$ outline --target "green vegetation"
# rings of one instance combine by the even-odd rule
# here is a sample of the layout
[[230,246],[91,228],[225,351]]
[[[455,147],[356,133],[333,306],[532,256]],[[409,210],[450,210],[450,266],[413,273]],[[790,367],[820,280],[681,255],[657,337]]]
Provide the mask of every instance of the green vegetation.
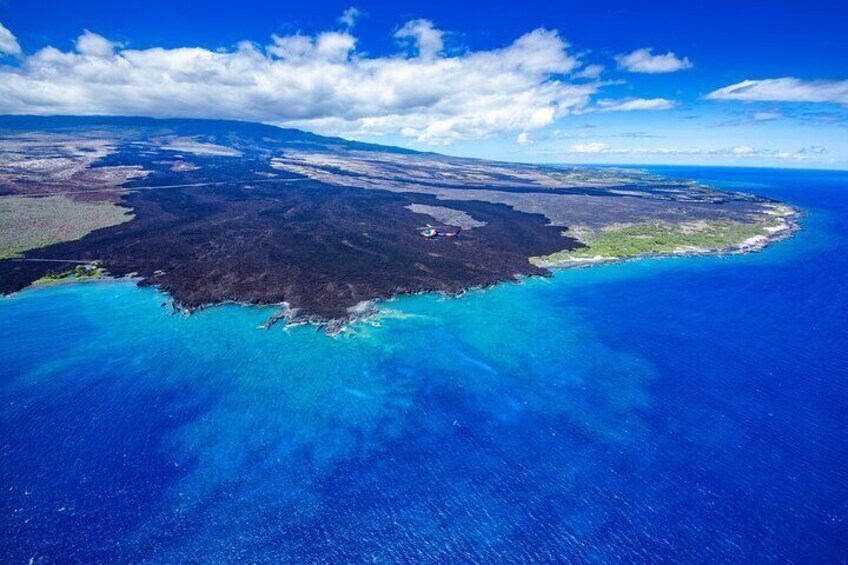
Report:
[[78,201],[62,195],[35,198],[13,195],[0,197],[0,260],[21,256],[23,252],[61,242],[80,239],[94,230],[123,223],[132,219],[131,210],[109,202],[96,202]]
[[88,265],[80,265],[70,270],[59,273],[49,273],[41,278],[33,282],[33,285],[43,286],[57,283],[98,279],[104,277],[104,272],[102,268],[95,263]]
[[574,259],[590,259],[595,257],[614,258],[623,258],[646,255],[671,254],[692,251],[706,251],[727,249],[739,246],[748,239],[757,236],[766,235],[766,228],[770,226],[765,223],[745,223],[723,220],[719,221],[699,221],[678,224],[660,221],[655,221],[607,228],[597,232],[583,230],[579,231],[579,238],[587,246],[573,251],[564,251],[542,257],[534,257],[529,260],[535,265],[542,266]]

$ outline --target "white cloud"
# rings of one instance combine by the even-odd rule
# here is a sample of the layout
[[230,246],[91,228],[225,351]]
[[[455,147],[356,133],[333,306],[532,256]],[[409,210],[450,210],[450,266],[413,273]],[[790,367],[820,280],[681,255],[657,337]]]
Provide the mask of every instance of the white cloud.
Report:
[[606,143],[600,142],[591,142],[589,143],[572,145],[569,150],[570,153],[605,153],[609,152],[610,148]]
[[659,55],[654,55],[651,48],[642,48],[634,51],[628,54],[623,54],[616,56],[616,60],[620,68],[633,73],[647,73],[651,74],[660,73],[670,73],[692,68],[693,64],[687,57],[679,58],[672,52]]
[[423,19],[407,21],[395,34],[395,38],[403,40],[410,40],[413,46],[417,51],[420,58],[425,59],[433,59],[441,52],[444,46],[443,39],[443,32],[435,28],[430,21]]
[[739,83],[718,89],[708,94],[705,98],[719,100],[793,102],[828,102],[848,105],[848,80],[836,81],[821,80],[817,81],[805,81],[790,77],[756,80],[746,80]]
[[[349,55],[356,45],[356,38],[345,32],[323,32],[314,37],[298,34],[282,37],[272,34],[273,44],[266,47],[266,52],[273,56],[293,63],[306,64],[317,61],[330,62],[342,62],[347,60]],[[252,45],[248,43],[242,45],[241,49],[249,54],[256,51]]]
[[343,11],[342,15],[338,19],[339,23],[345,28],[349,30],[355,26],[356,22],[362,15],[361,11],[356,8],[352,6]]
[[737,146],[732,148],[731,152],[735,155],[748,155],[756,153],[755,149],[749,146]]
[[529,145],[533,143],[529,136],[526,132],[522,132],[517,136],[516,141],[519,145]]
[[77,52],[83,55],[94,57],[108,57],[113,55],[114,51],[122,45],[111,41],[95,33],[86,30],[76,41],[75,45]]
[[451,55],[442,54],[441,32],[420,19],[403,26],[398,33],[415,41],[419,57],[399,54],[374,58],[357,51],[357,39],[349,32],[330,31],[313,35],[273,36],[273,41],[264,47],[245,41],[230,49],[212,50],[198,47],[130,49],[91,32],[84,32],[71,52],[48,47],[22,58],[18,64],[0,65],[0,113],[147,115],[151,116],[243,119],[304,128],[322,133],[358,137],[396,133],[433,145],[505,132],[528,131],[545,127],[563,116],[587,109],[603,84],[596,82],[571,83],[562,78],[580,65],[556,31],[537,29],[502,48]]
[[21,49],[15,36],[0,22],[0,55],[21,55]]
[[593,80],[599,78],[604,70],[604,66],[597,64],[588,65],[579,71],[571,75],[575,78],[586,79],[591,79]]
[[686,156],[746,159],[764,159],[802,161],[819,158],[828,153],[825,147],[817,145],[806,146],[794,151],[788,151],[765,148],[757,148],[744,145],[722,148],[703,148],[691,147],[687,148],[675,147],[638,147],[634,148],[614,147],[602,142],[594,141],[581,144],[573,145],[563,152],[546,152],[550,154],[591,154],[611,156],[652,157],[669,157]]
[[318,59],[333,62],[346,60],[351,51],[355,48],[356,40],[353,36],[347,33],[331,32],[320,33],[315,42],[315,54]]
[[779,120],[784,117],[782,113],[778,112],[754,112],[751,116],[753,120],[758,122]]
[[613,111],[659,111],[671,109],[675,107],[675,103],[670,100],[662,98],[645,99],[635,98],[636,99],[615,100],[605,99],[597,101],[597,107],[598,111],[610,112]]
[[301,61],[314,52],[314,38],[299,34],[284,36],[272,35],[273,44],[266,47],[267,53],[281,59],[285,59],[292,62],[297,62]]

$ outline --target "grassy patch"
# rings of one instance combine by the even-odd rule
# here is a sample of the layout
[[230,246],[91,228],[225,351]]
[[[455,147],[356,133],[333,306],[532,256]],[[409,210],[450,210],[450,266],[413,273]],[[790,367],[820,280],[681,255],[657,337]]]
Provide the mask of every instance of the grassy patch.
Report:
[[643,223],[605,229],[598,232],[581,232],[580,237],[587,247],[571,251],[564,251],[542,257],[534,257],[529,260],[536,265],[543,265],[571,259],[588,259],[596,257],[623,258],[647,255],[668,254],[701,250],[721,250],[738,246],[751,237],[765,234],[766,223],[745,223],[729,221],[701,221],[678,224],[660,221],[652,221]]
[[64,282],[90,280],[102,278],[104,275],[103,269],[94,263],[90,265],[80,265],[70,270],[59,273],[49,273],[37,280],[32,284],[42,286]]
[[0,260],[20,256],[23,252],[61,242],[80,239],[94,230],[123,223],[132,219],[131,210],[108,202],[87,202],[74,200],[63,195],[36,198],[20,196],[0,196]]

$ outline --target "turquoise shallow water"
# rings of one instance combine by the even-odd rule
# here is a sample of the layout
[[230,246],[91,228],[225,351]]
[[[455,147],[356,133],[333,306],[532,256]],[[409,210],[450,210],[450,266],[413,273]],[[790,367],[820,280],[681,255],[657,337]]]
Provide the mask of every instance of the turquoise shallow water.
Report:
[[6,494],[0,503],[0,539],[8,562],[349,561],[529,561],[840,562],[848,545],[848,435],[846,428],[848,314],[848,174],[731,169],[665,169],[669,172],[793,201],[807,210],[802,234],[756,255],[644,261],[559,273],[553,278],[470,293],[459,299],[417,295],[382,304],[380,315],[333,339],[310,327],[258,329],[274,310],[227,305],[188,316],[173,314],[164,295],[126,282],[95,283],[30,290],[0,301],[0,478]]

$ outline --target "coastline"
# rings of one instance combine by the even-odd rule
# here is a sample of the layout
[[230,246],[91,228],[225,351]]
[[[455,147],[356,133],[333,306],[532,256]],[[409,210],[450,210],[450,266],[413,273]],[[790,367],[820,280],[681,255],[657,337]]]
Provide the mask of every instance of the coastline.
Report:
[[341,335],[351,324],[370,320],[381,312],[380,305],[401,297],[434,294],[439,294],[446,298],[457,298],[469,293],[493,288],[504,283],[520,284],[525,280],[551,277],[558,271],[648,259],[736,255],[759,252],[773,244],[792,237],[801,229],[799,221],[804,214],[802,210],[789,204],[775,202],[764,214],[778,219],[776,224],[762,226],[763,233],[751,236],[733,246],[717,248],[688,246],[677,249],[673,252],[652,252],[618,256],[566,257],[551,261],[542,260],[532,263],[546,272],[534,275],[516,274],[488,284],[470,286],[457,291],[447,291],[435,289],[425,289],[409,292],[393,292],[388,295],[363,300],[347,308],[347,316],[329,318],[307,313],[285,301],[264,303],[234,299],[189,306],[178,303],[168,291],[135,273],[124,276],[115,276],[99,267],[95,276],[75,276],[72,272],[49,279],[36,281],[12,295],[23,291],[62,286],[120,281],[130,281],[139,286],[150,286],[167,298],[161,306],[170,305],[173,312],[188,315],[213,307],[227,305],[277,309],[258,329],[269,329],[282,322],[285,330],[305,325],[309,325],[331,336]]
[[[800,209],[786,204],[776,204],[772,210],[765,213],[776,217],[780,222],[774,226],[763,226],[764,233],[749,237],[735,245],[726,247],[710,248],[691,246],[683,247],[673,252],[652,252],[618,256],[568,257],[550,261],[540,260],[535,264],[550,270],[558,270],[590,267],[595,265],[617,263],[642,259],[705,256],[739,255],[758,252],[771,245],[791,237],[801,229],[799,221],[804,214]],[[775,211],[782,208],[784,213]]]
[[[650,259],[721,256],[743,255],[760,252],[772,245],[792,237],[802,229],[799,222],[804,214],[799,208],[785,204],[776,204],[774,208],[783,208],[787,212],[783,214],[774,214],[781,220],[778,225],[764,228],[768,235],[752,236],[736,246],[716,249],[693,248],[674,253],[664,253],[642,254],[623,257],[610,257],[576,258],[543,267],[549,272],[541,275],[516,275],[492,284],[469,287],[457,292],[422,290],[417,292],[397,293],[387,297],[364,300],[348,309],[350,316],[345,318],[324,319],[316,316],[299,316],[297,308],[292,308],[286,303],[282,304],[283,310],[273,315],[266,323],[261,325],[260,329],[268,329],[280,321],[285,322],[285,329],[306,325],[314,326],[316,331],[322,331],[332,337],[342,334],[351,324],[369,321],[381,313],[381,305],[403,297],[410,297],[424,295],[440,295],[447,299],[460,298],[468,293],[488,290],[506,283],[521,284],[525,281],[551,277],[558,271]],[[243,306],[259,306],[251,303],[232,301],[231,303]]]
[[735,247],[716,249],[692,248],[673,253],[651,253],[620,257],[609,257],[573,258],[559,261],[543,266],[549,273],[538,275],[516,275],[492,284],[469,287],[457,292],[426,290],[393,294],[389,296],[364,300],[348,308],[349,316],[329,319],[314,315],[302,315],[298,308],[294,308],[287,302],[259,303],[234,299],[189,307],[177,303],[169,293],[156,285],[148,285],[143,278],[136,275],[116,277],[106,272],[97,277],[87,278],[66,277],[45,283],[33,284],[17,292],[6,296],[13,296],[25,291],[80,284],[131,282],[138,286],[148,286],[165,297],[162,306],[170,305],[173,314],[179,313],[188,316],[206,309],[229,305],[254,308],[277,309],[257,329],[268,330],[282,322],[285,332],[300,326],[312,326],[314,330],[335,338],[344,333],[351,325],[372,320],[382,312],[382,305],[403,297],[426,295],[440,295],[446,299],[460,298],[468,293],[488,290],[506,283],[521,284],[525,281],[551,277],[559,271],[649,259],[742,255],[759,252],[774,244],[792,237],[802,229],[798,221],[805,214],[797,208],[785,205],[791,212],[780,216],[781,222],[778,226],[764,228],[768,234],[750,237]]

